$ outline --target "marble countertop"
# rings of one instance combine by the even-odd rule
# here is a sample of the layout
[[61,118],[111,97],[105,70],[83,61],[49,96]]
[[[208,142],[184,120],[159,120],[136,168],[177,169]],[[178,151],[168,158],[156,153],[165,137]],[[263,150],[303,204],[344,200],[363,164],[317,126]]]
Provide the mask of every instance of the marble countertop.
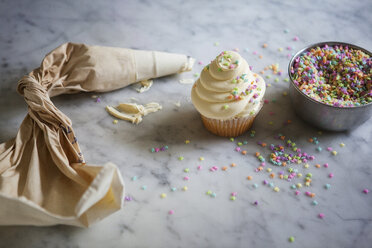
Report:
[[[189,100],[191,85],[180,84],[178,80],[193,78],[203,67],[196,63],[192,72],[156,79],[150,91],[140,94],[132,87],[100,95],[101,102],[97,103],[91,98],[93,94],[81,94],[55,97],[53,101],[72,121],[86,159],[90,163],[99,164],[111,161],[118,165],[125,181],[126,193],[132,200],[126,201],[123,209],[88,229],[65,226],[43,227],[21,226],[0,226],[0,247],[268,247],[359,247],[372,247],[372,194],[362,194],[364,188],[372,189],[371,145],[372,139],[372,119],[351,132],[335,133],[318,130],[310,126],[294,115],[289,98],[284,95],[288,88],[286,69],[291,53],[309,44],[321,41],[338,40],[353,43],[371,50],[372,5],[369,0],[357,1],[243,1],[140,1],[0,1],[0,143],[13,138],[27,111],[24,101],[15,91],[18,79],[39,65],[44,55],[64,42],[71,41],[92,44],[185,53],[206,64],[221,51],[237,48],[257,73],[267,66],[278,63],[284,74],[279,77],[266,70],[265,79],[269,85],[265,98],[270,102],[263,107],[254,124],[255,136],[250,138],[249,132],[233,141],[212,135],[205,130],[197,113]],[[309,171],[313,176],[312,187],[298,189],[302,193],[296,197],[292,184],[304,182],[302,177],[290,182],[270,177],[268,171],[254,172],[260,163],[253,154],[258,151],[267,158],[270,150],[256,144],[260,141],[269,144],[281,144],[281,140],[273,139],[279,132],[294,141],[302,150],[316,157],[307,170],[302,164],[292,166],[305,175]],[[149,115],[137,126],[121,120],[116,126],[104,108],[107,104],[114,105],[121,101],[133,101],[133,97],[140,103],[155,101],[163,104],[163,110]],[[241,148],[248,151],[246,156],[234,151],[239,141],[248,141]],[[167,152],[151,153],[149,148],[169,145]],[[279,187],[279,193],[262,183],[265,179]],[[315,168],[316,163],[329,163],[329,168]],[[318,137],[319,145],[308,142],[309,137]],[[271,168],[276,173],[283,169],[267,164],[265,168]],[[305,196],[304,191],[316,192],[315,198]],[[232,192],[237,192],[236,201],[229,200]],[[220,170],[214,172],[208,171],[211,166],[217,166]],[[338,152],[335,157],[327,149],[331,147]],[[217,195],[215,199],[205,193],[209,190]],[[296,239],[292,244],[288,240],[290,235]],[[160,193],[167,193],[166,199],[161,199]],[[315,149],[319,146],[324,149],[320,152]],[[318,217],[319,213],[325,214],[323,219]],[[293,123],[284,125],[289,119]],[[220,169],[226,165],[226,172]],[[333,172],[333,179],[327,176]],[[314,198],[318,204],[312,205]]]

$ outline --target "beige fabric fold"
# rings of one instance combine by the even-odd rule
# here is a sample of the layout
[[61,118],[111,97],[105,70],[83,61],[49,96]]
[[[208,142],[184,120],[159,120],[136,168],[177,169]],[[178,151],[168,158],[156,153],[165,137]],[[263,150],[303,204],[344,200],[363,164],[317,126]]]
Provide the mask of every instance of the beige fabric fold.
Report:
[[92,165],[85,162],[72,126],[71,120],[54,106],[50,98],[56,95],[91,91],[102,92],[118,89],[139,81],[189,70],[192,66],[192,61],[185,55],[165,53],[152,51],[142,51],[120,48],[90,46],[82,44],[66,43],[55,49],[44,58],[40,67],[36,69],[19,81],[17,90],[24,98],[28,106],[28,113],[21,125],[15,138],[0,145],[0,225],[36,225],[40,226],[62,224],[80,226],[88,226],[122,208],[124,192],[124,184],[119,170],[114,164]]

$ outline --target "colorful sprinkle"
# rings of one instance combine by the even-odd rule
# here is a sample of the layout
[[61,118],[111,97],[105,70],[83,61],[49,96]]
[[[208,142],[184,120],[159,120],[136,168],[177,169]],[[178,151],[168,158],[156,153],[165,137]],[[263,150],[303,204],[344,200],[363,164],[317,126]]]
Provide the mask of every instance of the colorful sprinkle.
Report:
[[305,52],[295,59],[294,65],[290,70],[295,83],[302,92],[315,100],[335,107],[352,107],[364,105],[372,102],[372,90],[368,85],[371,79],[372,73],[371,69],[372,59],[369,55],[360,50],[354,49],[347,46],[338,45],[332,46],[325,45],[324,47],[317,47]]

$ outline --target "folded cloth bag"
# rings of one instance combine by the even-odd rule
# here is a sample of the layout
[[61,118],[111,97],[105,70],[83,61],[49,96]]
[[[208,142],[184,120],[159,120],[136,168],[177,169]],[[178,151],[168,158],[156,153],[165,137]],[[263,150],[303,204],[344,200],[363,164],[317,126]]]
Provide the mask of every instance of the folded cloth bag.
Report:
[[124,192],[124,185],[119,170],[114,164],[110,163],[103,165],[91,165],[85,163],[69,118],[56,108],[49,98],[66,93],[89,92],[93,91],[100,92],[115,90],[136,82],[184,71],[191,70],[193,60],[184,55],[150,51],[143,51],[119,48],[92,46],[82,44],[66,43],[49,53],[42,62],[41,66],[22,78],[18,84],[18,91],[24,98],[28,106],[28,113],[21,125],[15,138],[0,145],[0,225],[36,225],[40,226],[62,224],[80,226],[87,226],[122,208]]

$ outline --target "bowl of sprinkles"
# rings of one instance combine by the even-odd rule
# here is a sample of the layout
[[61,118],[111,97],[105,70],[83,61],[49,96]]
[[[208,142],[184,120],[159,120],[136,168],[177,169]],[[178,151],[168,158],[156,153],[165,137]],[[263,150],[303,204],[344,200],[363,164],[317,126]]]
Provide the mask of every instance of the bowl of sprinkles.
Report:
[[306,121],[315,126],[324,130],[339,131],[349,130],[360,125],[369,119],[372,113],[372,54],[365,49],[351,44],[340,42],[323,42],[308,46],[295,54],[292,58],[289,64],[288,71],[290,80],[289,93],[295,112]]

